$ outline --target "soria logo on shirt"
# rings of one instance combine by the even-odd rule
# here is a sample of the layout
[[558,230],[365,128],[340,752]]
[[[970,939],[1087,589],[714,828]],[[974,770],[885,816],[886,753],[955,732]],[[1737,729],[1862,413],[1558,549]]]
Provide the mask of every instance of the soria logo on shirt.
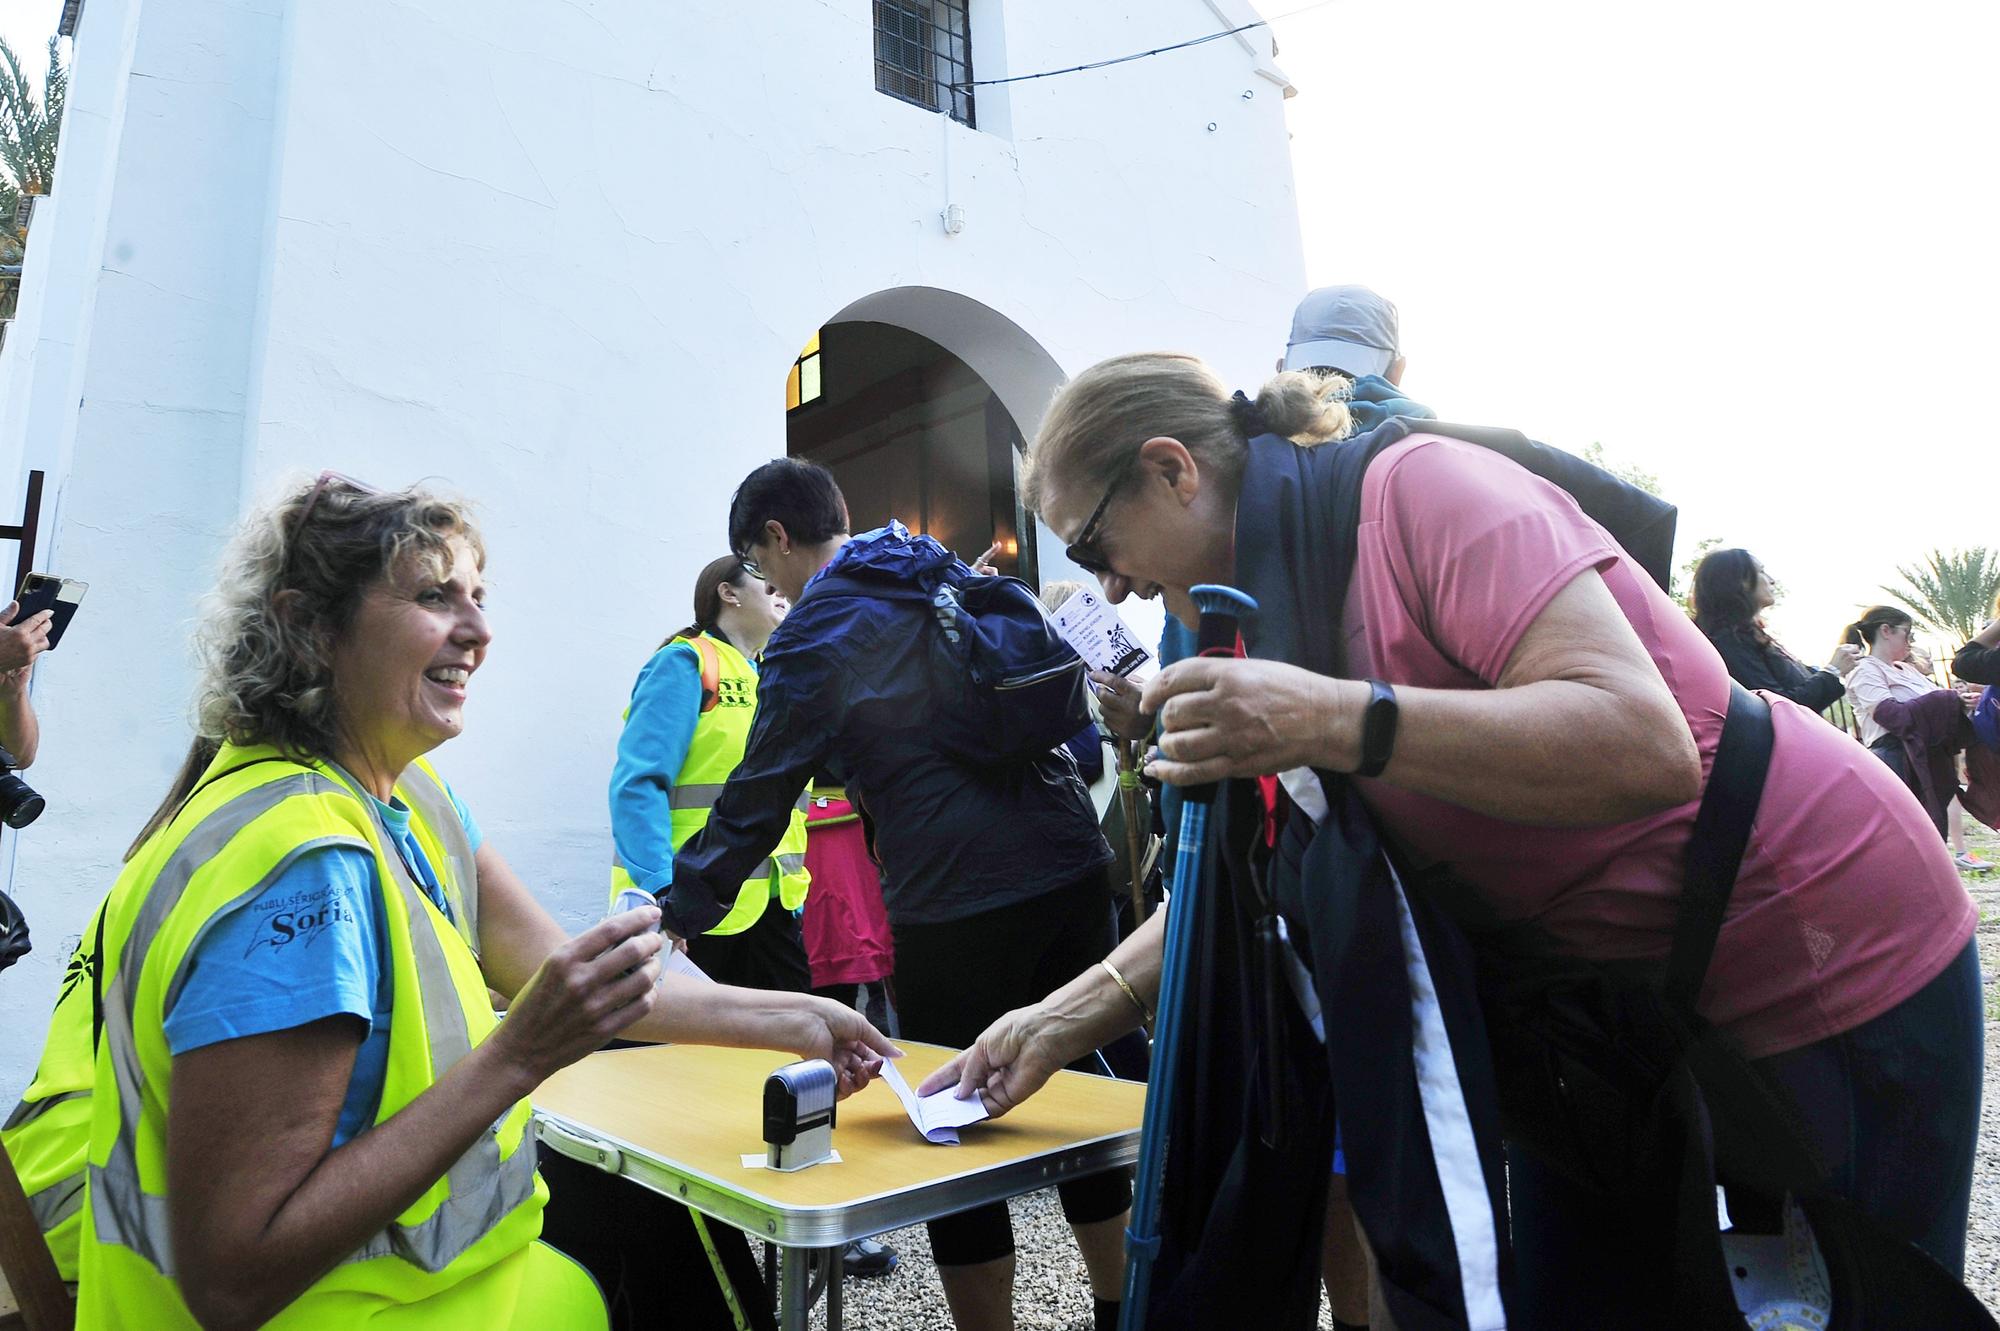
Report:
[[90,980],[96,969],[96,953],[88,950],[86,944],[80,939],[71,954],[66,967],[58,998],[58,1006],[65,1002],[76,987]]
[[741,679],[727,678],[717,681],[718,705],[728,707],[747,708],[755,705],[750,693],[749,682]]
[[309,947],[331,928],[355,924],[357,918],[346,900],[336,896],[331,887],[314,892],[296,892],[260,901],[251,907],[256,916],[246,957],[264,947],[279,952],[293,946]]

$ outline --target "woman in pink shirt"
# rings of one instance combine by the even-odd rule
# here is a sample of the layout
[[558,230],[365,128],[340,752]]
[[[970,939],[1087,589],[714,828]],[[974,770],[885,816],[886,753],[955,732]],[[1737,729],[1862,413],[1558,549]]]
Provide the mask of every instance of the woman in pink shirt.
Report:
[[[1557,947],[1594,960],[1663,959],[1670,945],[1688,840],[1731,691],[1714,646],[1568,494],[1486,448],[1419,432],[1383,451],[1364,472],[1355,565],[1340,625],[1353,678],[1333,678],[1272,661],[1191,660],[1165,670],[1145,690],[1164,730],[1152,774],[1180,784],[1306,768],[1359,770],[1370,677],[1392,686],[1400,718],[1384,768],[1356,786],[1384,829],[1417,860],[1448,866],[1501,922],[1534,922]],[[1808,710],[1771,698],[1774,750],[1762,802],[1698,1008],[1796,1094],[1840,1189],[1956,1272],[1961,1266],[1978,1113],[1982,1035],[1974,908],[1920,807],[1883,765]],[[1030,499],[1076,558],[1094,565],[1109,600],[1156,596],[1192,627],[1191,585],[1231,581],[1239,544],[1259,537],[1234,525],[1253,433],[1216,374],[1193,357],[1151,354],[1109,360],[1079,375],[1052,404],[1031,457]],[[1523,1285],[1555,1325],[1608,1325],[1619,1291],[1621,1225],[1516,1163],[1510,1185]],[[1132,1005],[1106,975],[1093,974],[991,1029],[968,1059],[1007,1104],[1033,1092],[1069,1046],[1131,1019]],[[1345,405],[1305,376],[1279,375],[1255,402],[1266,428],[1303,446],[1346,437]],[[1135,934],[1112,958],[1143,1002],[1154,997],[1159,932]]]

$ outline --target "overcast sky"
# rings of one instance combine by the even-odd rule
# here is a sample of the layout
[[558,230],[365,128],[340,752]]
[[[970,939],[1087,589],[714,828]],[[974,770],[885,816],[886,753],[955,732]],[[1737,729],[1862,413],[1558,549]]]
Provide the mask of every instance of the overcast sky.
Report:
[[1650,469],[1681,508],[1682,551],[1709,535],[1752,548],[1788,590],[1773,627],[1801,657],[1823,656],[1855,606],[1932,546],[2000,545],[1992,384],[2000,349],[2000,268],[1995,259],[1996,10],[1991,4],[1920,0],[1889,6],[1822,0],[1683,0],[1671,5],[1345,0],[1277,23],[1281,63],[1300,91],[1290,107],[1308,272],[1313,282],[1364,281],[1400,304],[1410,392],[1449,419],[1508,425],[1575,449],[1599,440],[1612,457]]
[[[1680,509],[1683,550],[1710,535],[1752,548],[1789,591],[1772,622],[1800,656],[1822,657],[1853,610],[1931,546],[2000,545],[1991,367],[2000,361],[2000,267],[1993,246],[2000,9],[1982,0],[1906,0],[1894,6],[1827,0],[1686,0],[1660,7],[1587,0],[1341,0],[1276,22],[1281,64],[1300,90],[1290,109],[1308,272],[1314,283],[1364,281],[1400,304],[1411,394],[1450,419],[1509,425],[1573,449],[1599,440],[1613,459],[1652,470]],[[0,0],[0,32],[35,63],[60,0]],[[1263,13],[1293,11],[1307,0],[1265,0]]]

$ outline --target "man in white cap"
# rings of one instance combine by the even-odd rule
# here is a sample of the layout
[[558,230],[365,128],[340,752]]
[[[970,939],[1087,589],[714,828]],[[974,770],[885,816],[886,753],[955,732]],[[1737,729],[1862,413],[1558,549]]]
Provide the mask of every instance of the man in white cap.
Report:
[[1399,324],[1396,306],[1364,285],[1338,285],[1318,288],[1308,293],[1296,307],[1285,354],[1278,364],[1279,370],[1334,369],[1353,381],[1373,375],[1398,386],[1406,363],[1399,346]]

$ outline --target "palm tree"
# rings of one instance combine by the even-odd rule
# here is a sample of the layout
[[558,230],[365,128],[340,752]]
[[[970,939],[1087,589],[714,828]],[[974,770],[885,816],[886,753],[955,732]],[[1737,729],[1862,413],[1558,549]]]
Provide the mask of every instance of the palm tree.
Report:
[[1965,551],[1932,550],[1918,566],[1897,568],[1907,587],[1882,586],[1884,591],[1910,609],[1916,616],[1940,630],[1956,635],[1961,644],[1977,634],[1990,616],[2000,584],[2000,557],[1984,546]]
[[[19,265],[26,237],[15,221],[22,195],[48,194],[54,174],[58,138],[66,92],[67,72],[61,63],[57,37],[48,39],[48,66],[39,95],[23,72],[18,57],[4,38],[0,38],[0,265]],[[12,314],[16,283],[10,276],[0,281],[0,318]]]
[[19,58],[4,38],[0,38],[0,182],[0,188],[9,188],[17,194],[44,194],[49,191],[55,168],[58,136],[67,86],[67,72],[60,59],[59,38],[50,37],[47,44],[48,64],[39,95],[22,69]]

